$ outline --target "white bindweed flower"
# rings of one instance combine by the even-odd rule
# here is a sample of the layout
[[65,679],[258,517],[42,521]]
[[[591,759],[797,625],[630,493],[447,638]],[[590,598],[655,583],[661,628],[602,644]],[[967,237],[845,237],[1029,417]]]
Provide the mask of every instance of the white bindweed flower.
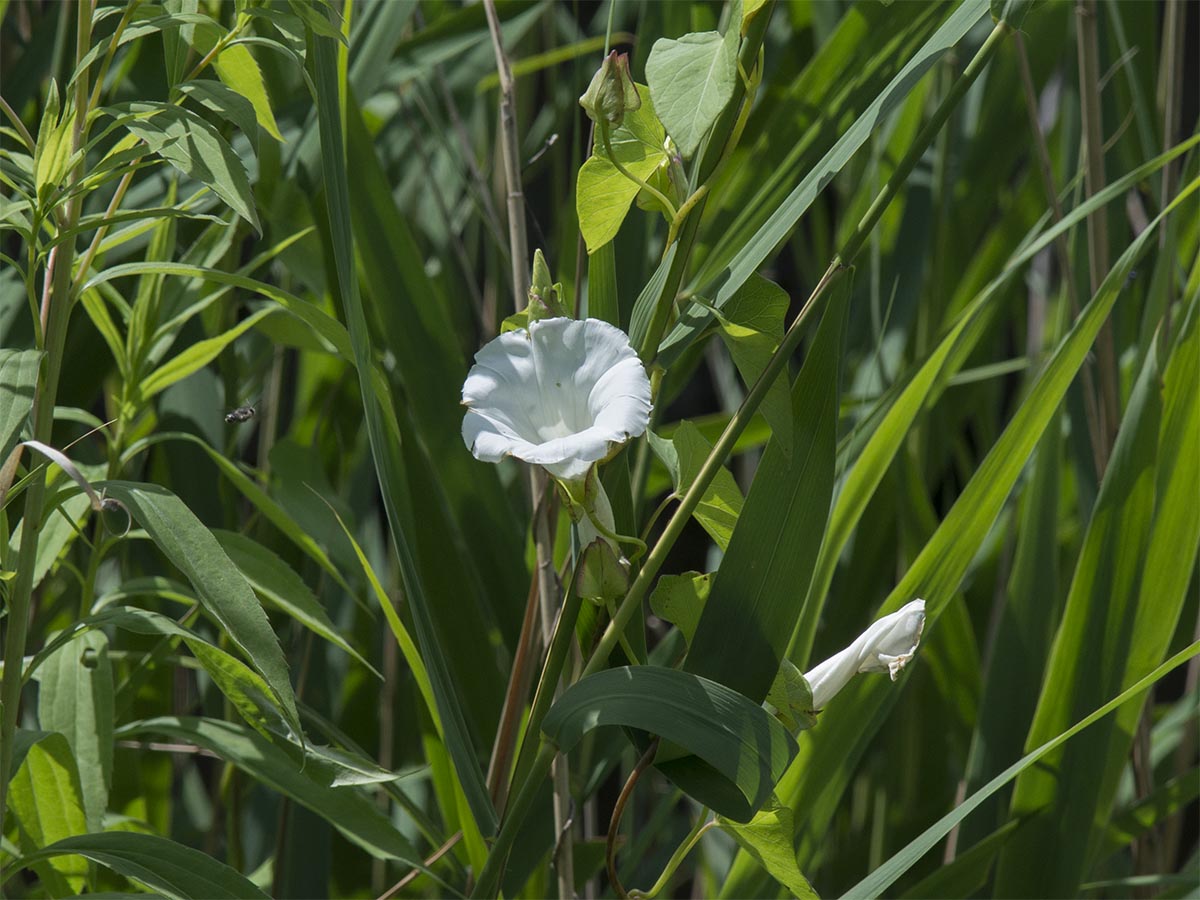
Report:
[[925,620],[925,600],[915,599],[896,612],[877,620],[847,648],[819,664],[805,675],[812,692],[814,709],[822,708],[859,672],[888,672],[893,681],[913,656],[919,644]]
[[594,319],[549,318],[532,322],[528,329],[504,333],[481,348],[462,388],[463,403],[468,409],[462,424],[463,440],[477,459],[494,463],[509,455],[542,467],[563,482],[582,482],[594,463],[607,457],[615,447],[647,430],[651,405],[651,387],[644,368],[625,333],[613,325]]

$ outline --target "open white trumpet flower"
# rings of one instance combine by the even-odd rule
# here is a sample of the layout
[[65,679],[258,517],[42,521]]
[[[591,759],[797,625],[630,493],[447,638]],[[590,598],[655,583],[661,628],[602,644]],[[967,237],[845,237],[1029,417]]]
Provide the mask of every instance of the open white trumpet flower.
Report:
[[462,424],[463,440],[477,459],[494,463],[509,455],[543,467],[552,475],[563,482],[582,482],[593,464],[607,457],[614,448],[647,429],[651,407],[651,387],[644,368],[625,333],[604,321],[589,319],[550,318],[532,322],[528,329],[504,333],[480,349],[462,389],[463,403],[468,409]]
[[877,620],[847,648],[819,664],[805,675],[812,692],[814,710],[822,708],[859,672],[888,672],[893,682],[913,656],[919,644],[925,620],[925,600],[915,599],[896,612]]

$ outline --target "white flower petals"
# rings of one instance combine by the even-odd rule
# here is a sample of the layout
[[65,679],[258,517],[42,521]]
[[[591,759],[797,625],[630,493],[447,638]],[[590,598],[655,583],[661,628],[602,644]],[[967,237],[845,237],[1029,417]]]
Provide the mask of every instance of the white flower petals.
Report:
[[490,463],[511,456],[542,466],[560,480],[576,481],[585,477],[591,465],[607,456],[612,446],[642,434],[648,426],[652,391],[645,370],[623,331],[601,320],[553,318],[533,322],[529,329],[504,333],[479,350],[463,387],[463,404],[469,408],[463,420],[463,440],[476,458]]
[[812,690],[814,709],[821,709],[857,673],[888,672],[893,682],[913,656],[919,644],[925,620],[925,600],[915,599],[896,612],[877,620],[848,647],[818,665],[804,675]]

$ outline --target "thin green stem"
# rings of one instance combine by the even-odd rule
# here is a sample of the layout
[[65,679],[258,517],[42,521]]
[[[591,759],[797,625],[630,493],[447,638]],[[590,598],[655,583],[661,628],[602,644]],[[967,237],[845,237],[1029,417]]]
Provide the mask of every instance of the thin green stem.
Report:
[[[51,442],[57,391],[61,373],[71,304],[71,277],[75,246],[72,240],[53,249],[47,263],[46,289],[42,303],[44,364],[34,402],[33,431],[34,439],[47,443]],[[40,475],[32,481],[26,495],[17,572],[10,595],[4,656],[6,660],[20,660],[24,657],[30,614],[34,566],[40,532],[44,523],[45,478]],[[0,689],[0,831],[5,831],[8,791],[13,756],[12,745],[18,719],[21,694],[21,665],[6,666]],[[88,97],[86,72],[75,83],[75,122],[72,132],[71,153],[76,153],[83,144]],[[76,54],[77,66],[89,49],[91,40],[91,5],[81,1],[77,6],[77,31]],[[67,202],[62,223],[67,230],[76,226],[80,210],[80,199],[76,197]],[[83,167],[81,159],[70,176],[71,183],[79,180]]]
[[710,186],[706,183],[700,186],[680,207],[673,217],[671,222],[665,247],[669,247],[675,240],[679,229],[689,213],[704,199],[708,192]]
[[693,828],[673,853],[663,870],[659,878],[652,887],[645,891],[635,890],[629,891],[628,896],[633,900],[651,900],[666,889],[671,879],[683,861],[703,836],[707,832],[719,824],[715,818],[706,820],[707,810],[703,810]]
[[927,148],[940,131],[950,115],[983,70],[1003,39],[1013,29],[1004,21],[997,23],[983,44],[943,99],[929,120],[920,131],[884,186],[834,259],[835,265],[848,266],[861,250],[873,228],[905,182]]
[[601,118],[597,123],[602,142],[609,161],[622,175],[656,198],[668,212],[673,220],[676,215],[676,209],[671,201],[661,192],[628,170],[617,158],[612,148],[608,123]]
[[512,780],[512,785],[524,784],[528,779],[528,772],[537,766],[531,760],[532,747],[538,740],[541,724],[552,702],[556,688],[560,681],[573,637],[582,601],[576,589],[577,572],[569,584],[552,635],[544,664],[538,682]]
[[627,535],[622,535],[609,528],[597,519],[589,516],[589,520],[599,533],[614,543],[631,545],[636,548],[632,559],[635,561],[643,556],[648,549],[645,541],[638,537]]
[[[1101,110],[1097,12],[1095,0],[1081,0],[1076,4],[1077,22],[1077,53],[1079,64],[1079,85],[1085,152],[1085,196],[1089,199],[1104,188],[1105,180],[1102,114]],[[1106,320],[1097,337],[1096,348],[1102,430],[1105,443],[1104,452],[1105,457],[1115,441],[1120,415],[1116,381],[1116,365],[1111,320]],[[1109,269],[1107,209],[1101,206],[1086,218],[1090,283],[1092,295],[1097,292]]]
[[[1054,224],[1061,222],[1063,214],[1055,183],[1048,148],[1037,116],[1037,99],[1026,49],[1022,36],[1018,31],[1014,36],[1019,71],[1025,97],[1025,103],[1036,150],[1039,170],[1044,190],[1049,202]],[[1097,394],[1094,382],[1094,365],[1092,360],[1085,360],[1082,371],[1084,411],[1093,453],[1093,462],[1098,479],[1102,477],[1107,464],[1107,449],[1101,425],[1101,413],[1097,406]],[[1062,279],[1073,315],[1078,315],[1080,306],[1065,234],[1059,234],[1055,239],[1054,244]],[[1027,352],[1031,355],[1040,351],[1041,347],[1029,347]]]
[[[82,285],[87,279],[89,271],[101,244],[109,229],[110,225],[101,225],[97,230],[85,253],[80,262],[79,269],[73,288],[73,293],[77,295]],[[131,183],[135,170],[131,167],[122,177],[116,188],[105,213],[105,219],[113,216],[119,207]]]
[[89,110],[98,107],[105,79],[119,45],[121,36],[131,20],[135,11],[140,5],[143,0],[129,0],[113,33],[109,39],[110,43],[96,78],[89,104]]
[[648,541],[652,527],[669,506],[673,502],[678,499],[678,495],[673,492],[666,496],[656,509],[652,512],[645,525],[641,537],[642,541]]
[[641,776],[652,764],[660,744],[659,738],[654,738],[635,765],[624,785],[614,806],[606,839],[606,868],[610,884],[619,899],[625,900],[629,895],[625,890],[619,878],[616,866],[616,840],[624,810]]

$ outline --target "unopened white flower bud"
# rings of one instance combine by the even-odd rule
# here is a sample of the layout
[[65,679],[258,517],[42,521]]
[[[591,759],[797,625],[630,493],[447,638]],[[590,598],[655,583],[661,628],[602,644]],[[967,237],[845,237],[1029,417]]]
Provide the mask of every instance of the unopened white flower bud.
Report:
[[847,648],[817,665],[804,676],[812,690],[814,709],[823,708],[857,673],[888,672],[893,682],[913,656],[919,644],[925,620],[925,600],[915,599],[896,612],[877,620]]

